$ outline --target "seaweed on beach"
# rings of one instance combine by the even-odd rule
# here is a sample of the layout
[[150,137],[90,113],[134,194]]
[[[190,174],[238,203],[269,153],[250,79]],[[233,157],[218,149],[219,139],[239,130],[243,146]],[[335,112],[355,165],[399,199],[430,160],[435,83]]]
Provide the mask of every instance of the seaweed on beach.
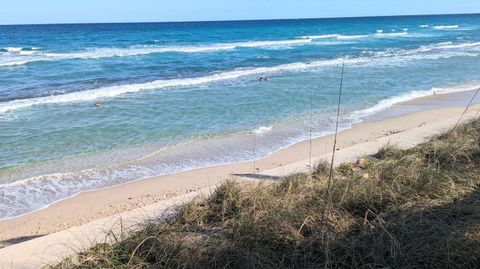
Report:
[[376,154],[352,164],[343,164],[335,169],[329,195],[325,195],[329,172],[328,164],[319,164],[313,174],[295,174],[276,181],[248,182],[227,182],[218,188],[210,197],[185,204],[176,216],[165,223],[152,224],[113,243],[99,245],[52,268],[476,268],[480,267],[480,119],[460,126],[411,149],[405,150],[389,146],[383,148]]

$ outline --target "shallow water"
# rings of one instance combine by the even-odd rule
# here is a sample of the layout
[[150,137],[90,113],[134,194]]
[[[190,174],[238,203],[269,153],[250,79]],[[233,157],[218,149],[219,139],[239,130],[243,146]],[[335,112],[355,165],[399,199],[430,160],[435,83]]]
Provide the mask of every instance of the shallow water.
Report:
[[[150,176],[224,163],[251,160],[253,156],[253,132],[257,138],[256,157],[260,157],[308,137],[311,128],[316,137],[330,133],[334,126],[333,122],[342,62],[346,65],[341,127],[346,128],[397,103],[428,95],[471,90],[480,85],[478,76],[480,47],[480,16],[476,15],[374,18],[233,22],[5,26],[0,27],[0,219],[24,214],[83,191],[107,187]],[[269,81],[259,82],[259,76],[269,76]],[[95,109],[96,102],[102,103],[103,109]]]

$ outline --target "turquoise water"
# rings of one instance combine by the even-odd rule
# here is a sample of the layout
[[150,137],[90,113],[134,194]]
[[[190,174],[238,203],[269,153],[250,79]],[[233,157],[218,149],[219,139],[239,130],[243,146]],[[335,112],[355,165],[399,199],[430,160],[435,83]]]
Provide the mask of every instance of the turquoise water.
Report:
[[[232,22],[57,25],[0,26],[0,219],[14,217],[43,207],[81,192],[117,185],[140,178],[218,164],[252,160],[307,138],[311,128],[316,137],[332,133],[341,66],[344,60],[346,65],[344,96],[340,127],[346,128],[368,116],[382,111],[399,102],[431,94],[470,90],[479,86],[480,16],[476,15],[438,16]],[[252,153],[254,132],[257,140],[256,154]],[[259,76],[268,76],[270,80],[259,83]],[[103,105],[102,109],[94,108],[97,101]],[[310,99],[314,110],[310,114]]]

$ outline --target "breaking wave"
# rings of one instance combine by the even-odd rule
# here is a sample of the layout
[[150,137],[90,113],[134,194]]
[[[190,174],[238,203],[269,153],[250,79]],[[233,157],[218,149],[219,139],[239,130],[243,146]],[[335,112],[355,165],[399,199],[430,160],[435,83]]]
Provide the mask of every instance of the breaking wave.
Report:
[[273,48],[297,46],[309,44],[318,45],[335,45],[332,43],[320,43],[316,42],[312,39],[295,39],[291,40],[255,41],[218,44],[212,44],[193,46],[195,45],[187,46],[133,46],[125,48],[98,48],[82,51],[70,53],[60,53],[48,52],[37,50],[27,50],[20,48],[3,48],[4,55],[0,54],[0,67],[4,67],[22,65],[32,62],[47,61],[55,61],[67,59],[96,59],[116,57],[123,57],[141,55],[146,55],[158,53],[206,53],[220,51],[232,50],[242,48]]
[[442,30],[457,29],[460,27],[457,25],[442,25],[440,26],[433,26],[433,29]]
[[436,94],[446,94],[450,93],[459,92],[470,91],[478,89],[480,86],[479,84],[471,84],[467,85],[462,85],[453,87],[449,87],[439,88],[434,87],[428,90],[413,91],[397,96],[392,97],[381,101],[375,105],[369,108],[353,113],[352,116],[356,118],[369,116],[374,114],[385,110],[391,107],[396,104],[413,100],[419,98],[429,96]]

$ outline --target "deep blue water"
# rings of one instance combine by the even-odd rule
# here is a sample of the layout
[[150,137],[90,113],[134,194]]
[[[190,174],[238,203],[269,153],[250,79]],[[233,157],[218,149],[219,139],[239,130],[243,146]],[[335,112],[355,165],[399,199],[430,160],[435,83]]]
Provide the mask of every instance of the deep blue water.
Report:
[[[342,128],[347,128],[364,117],[381,111],[398,102],[430,94],[473,89],[479,85],[480,15],[435,16],[228,22],[0,26],[0,218],[11,217],[38,209],[79,192],[111,186],[144,177],[211,165],[252,159],[252,134],[257,133],[258,147],[256,157],[260,157],[308,137],[310,127],[317,137],[332,132],[336,97],[342,61],[346,64],[344,99],[342,106]],[[268,76],[271,80],[259,82],[259,76]],[[313,117],[310,117],[310,98],[313,105]],[[102,103],[103,109],[95,109],[95,103]]]

